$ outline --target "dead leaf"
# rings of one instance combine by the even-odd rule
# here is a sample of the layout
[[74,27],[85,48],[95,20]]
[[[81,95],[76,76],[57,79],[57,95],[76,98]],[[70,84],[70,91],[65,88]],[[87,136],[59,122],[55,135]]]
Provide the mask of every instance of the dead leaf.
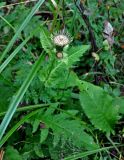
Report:
[[0,160],[3,160],[4,152],[4,150],[0,150]]
[[103,36],[108,42],[110,46],[112,46],[114,42],[114,38],[113,33],[114,30],[111,24],[109,23],[111,22],[105,21],[104,26]]
[[121,45],[121,48],[124,49],[124,45]]

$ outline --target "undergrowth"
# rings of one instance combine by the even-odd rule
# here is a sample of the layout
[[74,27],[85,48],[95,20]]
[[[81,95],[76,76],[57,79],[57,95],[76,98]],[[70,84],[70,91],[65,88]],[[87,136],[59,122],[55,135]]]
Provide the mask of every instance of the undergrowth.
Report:
[[37,160],[35,159],[71,160],[79,159],[86,160],[123,160],[123,140],[124,132],[123,125],[124,103],[124,84],[123,71],[124,29],[123,31],[124,23],[124,1],[114,0],[97,0],[91,0],[79,1],[73,0],[61,1],[55,0],[47,1],[43,0],[35,1],[17,1],[12,1],[0,2],[0,36],[1,40],[0,45],[0,114],[0,160]]

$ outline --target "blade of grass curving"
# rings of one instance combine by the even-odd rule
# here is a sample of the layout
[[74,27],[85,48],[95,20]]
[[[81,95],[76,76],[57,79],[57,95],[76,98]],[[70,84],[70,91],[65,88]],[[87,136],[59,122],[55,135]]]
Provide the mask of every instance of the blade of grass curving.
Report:
[[16,40],[19,36],[22,30],[24,29],[31,19],[36,12],[43,3],[45,0],[39,0],[33,8],[29,14],[21,25],[19,29],[18,29],[16,33],[11,40],[5,50],[0,58],[0,63],[1,63],[3,59],[11,48]]
[[[96,153],[108,150],[113,148],[115,147],[111,146],[109,147],[105,147],[94,150],[90,151],[83,152],[81,153],[77,153],[73,155],[63,159],[66,160],[77,160],[81,158],[83,158]],[[124,145],[117,145],[117,147],[119,147],[124,146]]]
[[16,55],[23,47],[32,37],[35,33],[39,31],[40,28],[38,27],[35,31],[34,29],[34,33],[33,31],[30,36],[29,36],[16,48],[11,54],[2,64],[0,67],[0,74],[2,72],[9,63]]
[[[39,112],[41,109],[37,109],[37,110],[33,111],[25,116],[25,117],[22,118],[19,122],[15,124],[12,128],[3,138],[0,142],[0,149],[3,145],[14,132],[27,120],[31,117],[40,112]],[[43,108],[42,108],[43,109]]]
[[15,112],[18,105],[22,99],[25,93],[29,86],[36,74],[40,67],[42,60],[43,62],[43,57],[44,57],[42,53],[39,58],[33,66],[27,77],[20,88],[17,93],[13,98],[11,103],[10,104],[9,108],[0,126],[0,141],[3,136],[3,133],[4,135],[6,129],[9,124],[10,120],[12,119],[13,115]]

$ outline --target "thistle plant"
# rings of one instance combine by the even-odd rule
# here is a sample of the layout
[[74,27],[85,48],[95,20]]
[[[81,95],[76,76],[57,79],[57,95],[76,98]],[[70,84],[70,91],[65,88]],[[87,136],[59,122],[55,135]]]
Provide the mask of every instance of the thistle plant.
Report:
[[[77,0],[71,1],[64,0],[55,2],[55,0],[46,1],[44,0],[35,0],[36,2],[29,1],[16,3],[13,3],[9,5],[5,2],[0,2],[1,13],[0,14],[0,29],[1,33],[0,54],[0,59],[1,63],[0,70],[0,121],[2,122],[0,126],[0,160],[11,160],[51,159],[55,160],[62,159],[66,160],[87,159],[99,160],[106,159],[123,159],[123,119],[124,111],[123,80],[123,58],[122,49],[124,49],[123,32],[123,27],[122,23],[124,6],[120,0],[113,1],[109,0],[103,3],[102,0],[87,2]],[[115,39],[114,45],[112,40]],[[62,26],[65,29],[61,30]],[[30,9],[35,5],[33,9]]]
[[[50,55],[51,59],[50,57],[49,61],[45,67],[40,73],[40,77],[41,81],[44,81],[46,86],[52,87],[56,87],[63,88],[66,81],[71,68],[76,62],[80,60],[80,58],[86,51],[89,47],[88,45],[84,45],[72,46],[69,44],[72,42],[72,38],[70,34],[66,31],[62,30],[63,31],[56,32],[51,35],[50,35],[49,31],[45,28],[42,28],[41,31],[41,42],[42,46],[46,52]],[[67,81],[71,84],[68,85],[72,86],[75,84],[72,82]],[[73,78],[73,75],[70,74],[69,79],[70,79],[71,75]],[[61,78],[62,74],[64,78],[62,80]],[[74,81],[74,78],[71,79]],[[52,51],[53,49],[53,53]]]

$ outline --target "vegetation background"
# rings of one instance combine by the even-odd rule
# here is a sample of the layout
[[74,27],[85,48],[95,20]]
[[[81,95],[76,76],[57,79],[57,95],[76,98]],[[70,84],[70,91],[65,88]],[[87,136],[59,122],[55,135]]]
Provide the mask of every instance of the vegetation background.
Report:
[[40,160],[44,159],[49,160],[122,160],[124,159],[124,130],[123,126],[124,122],[124,32],[124,0],[8,0],[4,1],[0,1],[0,123],[0,160]]

